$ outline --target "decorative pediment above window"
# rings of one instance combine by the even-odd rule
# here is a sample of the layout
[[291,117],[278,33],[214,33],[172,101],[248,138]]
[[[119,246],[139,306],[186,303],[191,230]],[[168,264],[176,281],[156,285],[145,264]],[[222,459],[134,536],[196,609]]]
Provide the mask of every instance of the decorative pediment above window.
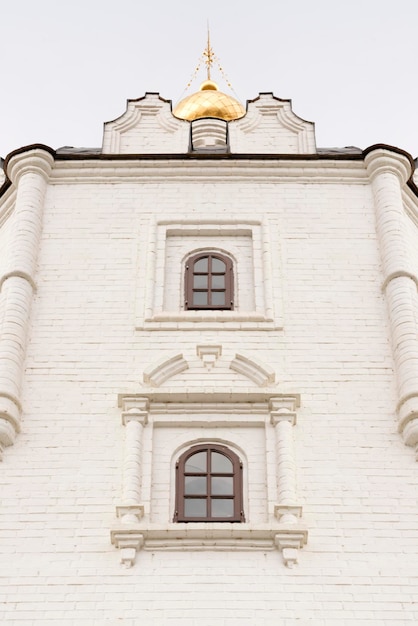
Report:
[[143,380],[145,384],[155,387],[158,387],[172,377],[184,371],[189,368],[187,361],[184,359],[182,354],[177,354],[167,359],[163,359],[145,370],[144,369]]
[[[275,373],[272,368],[251,356],[237,353],[233,358],[222,357],[222,345],[196,345],[196,352],[197,358],[186,359],[182,353],[177,354],[151,365],[144,370],[143,382],[152,387],[159,387],[171,379],[176,378],[177,384],[181,383],[182,387],[192,388],[197,387],[201,388],[204,381],[204,386],[209,384],[213,387],[236,383],[238,378],[248,386],[248,380],[260,387],[268,386],[275,383]],[[206,371],[202,373],[202,365]]]

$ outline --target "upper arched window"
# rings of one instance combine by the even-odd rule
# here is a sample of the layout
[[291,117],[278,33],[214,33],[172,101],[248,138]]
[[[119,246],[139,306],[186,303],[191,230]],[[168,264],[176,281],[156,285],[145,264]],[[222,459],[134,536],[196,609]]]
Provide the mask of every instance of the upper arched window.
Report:
[[176,509],[174,517],[174,522],[245,522],[242,503],[242,465],[237,455],[223,445],[196,445],[188,450],[181,456],[176,465]]
[[192,256],[186,261],[185,278],[185,310],[205,309],[226,310],[233,310],[233,267],[231,259],[219,253],[209,253],[205,252]]

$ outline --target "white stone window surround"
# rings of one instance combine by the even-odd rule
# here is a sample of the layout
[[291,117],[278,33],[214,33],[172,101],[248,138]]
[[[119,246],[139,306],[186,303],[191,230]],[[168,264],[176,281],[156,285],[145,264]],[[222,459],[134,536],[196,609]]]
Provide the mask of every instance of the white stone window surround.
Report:
[[[142,395],[120,395],[119,400],[122,411],[122,421],[126,429],[123,495],[116,512],[121,522],[111,531],[111,542],[121,550],[121,563],[128,567],[133,565],[138,550],[192,550],[270,550],[279,549],[287,566],[292,567],[298,561],[298,551],[307,542],[307,531],[301,520],[302,509],[297,501],[292,430],[296,420],[296,408],[299,404],[299,395],[284,395],[256,390],[241,394],[228,391],[214,393],[192,392],[185,401],[184,394],[167,390],[163,392],[152,392]],[[243,427],[264,429],[266,450],[265,470],[267,481],[266,516],[264,520],[253,521],[248,496],[248,473],[244,485],[245,523],[208,522],[176,523],[172,521],[175,492],[174,465],[180,450],[196,443],[201,437],[189,437],[191,429],[204,433],[202,429],[227,428],[232,435],[220,438],[219,442],[232,448],[247,466],[247,472],[252,471],[242,445],[234,443],[234,431],[238,434]],[[173,428],[182,429],[180,446],[174,444],[167,467],[167,498],[166,513],[157,522],[151,515],[153,480],[151,472],[143,469],[152,465],[158,453],[153,444],[155,428],[173,432]],[[144,451],[144,437],[152,444]],[[212,435],[201,439],[206,442],[215,440]]]
[[[280,251],[270,244],[269,225],[265,220],[231,220],[214,216],[210,219],[197,220],[158,220],[151,224],[148,245],[140,248],[138,255],[138,265],[136,309],[136,330],[156,330],[257,329],[264,330],[283,329],[282,296],[282,283]],[[234,260],[235,304],[234,310],[216,311],[184,310],[184,263],[186,256],[202,249],[222,251]],[[176,263],[172,265],[176,274],[174,278],[167,269],[167,257],[171,242],[179,238],[184,239],[184,247],[178,249]],[[166,291],[167,275],[171,286],[175,283],[177,310],[166,310],[167,295]],[[241,258],[236,245],[244,240],[248,243],[247,259]],[[244,296],[240,291],[241,283],[246,289],[251,283],[251,293]],[[251,275],[247,276],[249,264],[253,265]],[[246,266],[247,271],[240,273],[241,268]],[[200,239],[202,246],[197,245]]]

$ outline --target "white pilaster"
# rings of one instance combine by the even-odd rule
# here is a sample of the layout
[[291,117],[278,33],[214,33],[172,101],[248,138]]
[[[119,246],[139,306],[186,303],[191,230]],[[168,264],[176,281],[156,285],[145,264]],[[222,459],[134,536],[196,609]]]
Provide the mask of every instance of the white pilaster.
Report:
[[8,163],[7,170],[8,176],[17,189],[13,227],[4,273],[0,277],[0,287],[4,304],[4,312],[0,337],[0,451],[5,446],[11,445],[20,429],[21,402],[20,397],[22,378],[32,297],[35,289],[35,281],[36,265],[41,235],[44,200],[48,180],[54,160],[51,154],[41,149],[34,149],[12,157]]
[[128,396],[122,398],[122,422],[126,428],[123,476],[122,504],[116,507],[117,516],[121,519],[122,528],[112,532],[112,541],[121,551],[121,563],[126,567],[132,566],[135,560],[136,553],[143,545],[142,534],[137,532],[138,523],[144,515],[144,507],[141,501],[142,463],[142,440],[143,430],[148,421],[148,410],[149,402],[147,398]]
[[275,543],[282,553],[285,564],[290,567],[298,563],[298,550],[307,542],[307,530],[300,525],[300,518],[302,514],[302,508],[297,502],[296,479],[296,465],[294,452],[293,427],[296,423],[296,409],[298,405],[298,396],[271,398],[270,405],[270,420],[274,427],[276,440],[277,493],[277,503],[274,508],[274,513],[280,523],[280,528],[275,536]]
[[398,388],[398,404],[399,430],[406,444],[417,447],[418,443],[418,296],[417,291],[418,279],[411,261],[411,255],[404,232],[405,224],[405,216],[402,198],[402,187],[411,175],[411,164],[405,155],[395,153],[382,149],[378,149],[369,153],[364,159],[371,179],[375,202],[377,229],[382,261],[383,279],[383,289],[387,299]]
[[122,422],[126,428],[123,480],[123,489],[122,504],[117,507],[117,516],[121,518],[122,523],[126,524],[137,523],[143,516],[144,512],[144,508],[141,502],[142,460],[142,439],[143,429],[148,421],[148,406],[149,402],[147,398],[124,397],[123,400]]

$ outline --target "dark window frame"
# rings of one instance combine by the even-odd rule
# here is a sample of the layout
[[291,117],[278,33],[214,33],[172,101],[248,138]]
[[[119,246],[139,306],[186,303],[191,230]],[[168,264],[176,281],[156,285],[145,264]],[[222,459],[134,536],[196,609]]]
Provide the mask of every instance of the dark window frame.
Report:
[[[185,269],[185,310],[233,310],[234,306],[234,286],[233,263],[229,257],[221,253],[204,251],[191,256],[186,260]],[[203,304],[194,304],[194,293],[207,293],[207,302]],[[222,261],[225,265],[225,272],[217,272],[213,270],[213,259]],[[207,271],[196,271],[196,263],[206,258],[208,259],[208,267]],[[225,276],[224,287],[220,288],[213,285],[213,279],[218,276]],[[195,277],[207,277],[207,286],[201,287],[196,285]],[[215,294],[224,293],[224,304],[213,304]]]
[[[243,465],[238,456],[227,447],[217,444],[200,444],[190,448],[181,455],[176,464],[176,501],[175,512],[173,522],[245,522],[245,517],[243,509]],[[233,515],[229,517],[217,517],[211,515],[211,506],[214,499],[220,499],[233,500]],[[185,467],[188,459],[198,452],[207,452],[207,466],[205,472],[188,472]],[[206,499],[206,516],[197,517],[185,515],[185,501],[195,499]],[[212,492],[212,478],[218,477],[233,477],[233,493],[224,495]],[[223,455],[232,463],[232,472],[213,472],[211,465],[211,452]],[[185,480],[187,476],[198,477],[204,477],[206,481],[206,493],[186,493]]]

